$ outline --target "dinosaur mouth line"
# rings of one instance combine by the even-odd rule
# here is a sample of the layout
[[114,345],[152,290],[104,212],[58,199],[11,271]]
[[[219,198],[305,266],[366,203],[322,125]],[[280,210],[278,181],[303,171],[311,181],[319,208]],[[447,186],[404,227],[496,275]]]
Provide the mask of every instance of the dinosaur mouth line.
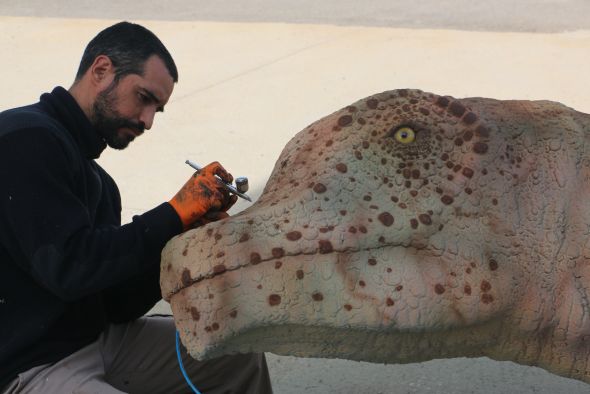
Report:
[[294,254],[286,254],[279,257],[274,256],[266,259],[261,259],[248,263],[228,268],[226,264],[218,264],[212,267],[212,271],[206,274],[200,274],[197,278],[193,278],[189,269],[185,268],[182,273],[181,280],[182,286],[171,292],[168,298],[170,298],[184,289],[206,280],[212,279],[219,276],[223,275],[228,272],[236,271],[241,269],[266,263],[284,258],[303,256],[310,256],[321,255],[325,256],[355,253],[363,251],[371,251],[400,246],[402,244],[392,244],[390,245],[384,245],[376,247],[361,249],[348,247],[341,250],[324,250],[320,248],[308,253],[303,252]]

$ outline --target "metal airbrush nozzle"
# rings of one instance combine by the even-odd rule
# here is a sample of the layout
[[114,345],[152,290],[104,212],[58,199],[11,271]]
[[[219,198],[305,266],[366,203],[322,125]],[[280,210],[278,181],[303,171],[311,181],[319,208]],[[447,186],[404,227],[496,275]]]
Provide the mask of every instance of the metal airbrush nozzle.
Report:
[[[246,177],[240,177],[236,179],[237,188],[230,184],[224,182],[219,176],[215,175],[221,184],[230,192],[250,202],[252,202],[251,198],[244,192],[248,190],[248,181]],[[190,166],[198,172],[202,171],[202,167],[190,160],[187,160],[184,162]],[[237,181],[240,180],[240,183]],[[242,189],[245,187],[245,190]]]

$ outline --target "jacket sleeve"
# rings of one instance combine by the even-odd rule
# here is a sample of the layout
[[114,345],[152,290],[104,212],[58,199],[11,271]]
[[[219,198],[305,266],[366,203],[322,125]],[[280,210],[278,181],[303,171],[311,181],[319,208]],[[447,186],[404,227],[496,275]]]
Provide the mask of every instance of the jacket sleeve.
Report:
[[121,226],[114,225],[95,227],[88,206],[80,197],[80,159],[76,158],[77,152],[55,133],[42,128],[17,130],[1,137],[0,145],[0,242],[6,247],[14,262],[46,289],[64,301],[72,301],[116,287],[127,281],[153,273],[158,269],[160,252],[167,241],[181,231],[180,221],[169,204],[165,203],[142,215],[136,216],[131,223]]

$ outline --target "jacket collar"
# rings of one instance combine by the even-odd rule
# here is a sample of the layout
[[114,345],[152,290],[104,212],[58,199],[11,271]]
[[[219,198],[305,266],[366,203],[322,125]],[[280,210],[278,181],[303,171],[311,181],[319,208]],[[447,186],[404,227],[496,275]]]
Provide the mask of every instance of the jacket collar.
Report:
[[58,85],[51,93],[44,93],[40,98],[41,104],[49,106],[56,118],[68,131],[74,138],[84,156],[90,159],[97,159],[106,147],[106,143],[92,125],[87,117],[74,98],[67,90]]

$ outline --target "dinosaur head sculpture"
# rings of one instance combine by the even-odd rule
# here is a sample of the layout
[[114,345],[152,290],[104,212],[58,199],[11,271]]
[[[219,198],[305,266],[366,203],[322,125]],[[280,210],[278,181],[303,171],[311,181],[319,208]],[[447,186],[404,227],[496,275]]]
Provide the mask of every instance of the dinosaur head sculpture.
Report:
[[587,380],[589,372],[575,360],[588,360],[590,331],[586,285],[575,278],[590,278],[585,249],[590,213],[589,204],[576,197],[589,195],[590,179],[588,148],[589,117],[557,103],[495,100],[476,98],[460,100],[415,90],[396,90],[365,98],[308,126],[286,145],[258,202],[231,218],[185,233],[171,241],[163,252],[161,282],[164,299],[169,300],[184,343],[195,358],[207,358],[234,352],[268,351],[279,354],[339,358],[391,363],[461,356],[484,356],[543,366],[555,372]]

